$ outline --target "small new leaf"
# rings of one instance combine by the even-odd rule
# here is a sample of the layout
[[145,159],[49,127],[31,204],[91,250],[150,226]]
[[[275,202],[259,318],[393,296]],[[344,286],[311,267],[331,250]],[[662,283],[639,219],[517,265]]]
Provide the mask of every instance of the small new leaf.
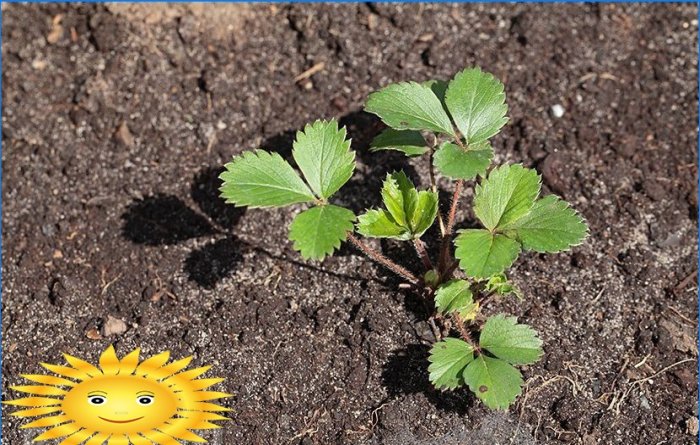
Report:
[[403,152],[406,156],[410,157],[419,156],[425,154],[429,149],[426,145],[425,140],[419,131],[411,130],[396,130],[388,128],[374,138],[370,145],[370,151],[391,150]]
[[413,238],[419,238],[431,227],[437,216],[438,204],[438,194],[430,191],[419,191],[418,196],[417,205],[415,210],[411,216],[409,222]]
[[553,253],[568,250],[570,247],[580,245],[586,237],[588,232],[588,227],[583,218],[564,201],[553,195],[549,195],[536,201],[529,213],[506,227],[508,229],[514,229],[518,238],[525,249],[541,252]]
[[540,177],[535,170],[524,168],[521,164],[505,165],[495,168],[489,173],[488,178],[475,188],[474,211],[479,220],[490,230],[505,226],[527,214],[533,206],[536,198],[540,191]]
[[493,275],[501,273],[511,265],[518,257],[520,250],[520,243],[501,234],[494,234],[484,229],[467,229],[460,232],[455,241],[456,248],[455,255],[461,267],[469,277],[478,278],[487,278]]
[[365,110],[380,117],[385,124],[397,130],[426,130],[446,134],[454,137],[455,133],[449,117],[438,98],[429,86],[413,82],[401,82],[386,87],[369,95]]
[[490,277],[485,284],[484,290],[488,292],[494,292],[499,295],[505,295],[512,294],[521,300],[523,299],[522,294],[520,290],[516,285],[509,281],[504,273],[500,273]]
[[475,394],[478,398],[482,400],[486,406],[492,409],[506,409],[515,399],[521,392],[521,387],[523,383],[522,376],[519,370],[503,360],[486,356],[482,354],[468,364],[464,371],[463,376],[464,381]]
[[488,318],[481,332],[479,341],[480,347],[487,350],[495,356],[514,365],[522,365],[535,363],[542,355],[542,341],[538,338],[536,333],[530,326],[522,324],[517,324],[517,317],[508,317],[502,314]]
[[473,350],[471,346],[462,340],[448,337],[442,341],[435,343],[430,351],[428,360],[430,364],[428,368],[429,374],[429,379],[437,389],[453,389],[463,384],[463,380],[462,376],[466,367],[474,358]]
[[311,188],[319,198],[327,199],[340,189],[352,176],[355,166],[355,152],[350,149],[350,141],[346,139],[346,128],[338,128],[338,124],[335,120],[327,121],[318,120],[312,124],[307,124],[303,131],[297,132],[296,139],[293,145],[293,157]]
[[476,143],[465,148],[462,148],[452,143],[448,142],[443,143],[434,155],[434,165],[441,174],[452,179],[463,179],[467,180],[475,178],[478,175],[483,175],[490,164],[493,156],[493,150],[488,142],[486,141],[480,143]]
[[340,247],[341,242],[346,241],[347,233],[352,231],[355,217],[352,211],[335,205],[324,205],[311,208],[297,215],[290,225],[289,239],[294,242],[293,247],[306,259],[315,259],[319,260],[330,254],[336,249]]
[[414,213],[418,204],[418,193],[413,184],[403,171],[388,173],[384,182],[382,190],[382,199],[387,209],[393,218],[400,226],[404,226],[410,230],[409,223],[411,215]]
[[400,240],[410,240],[412,237],[410,232],[405,228],[397,224],[389,212],[382,209],[372,209],[363,214],[358,217],[357,230],[360,234],[366,237],[383,238],[392,238]]
[[504,85],[491,74],[482,72],[480,68],[471,68],[460,72],[449,82],[449,86],[445,94],[445,101],[449,111],[457,127],[464,137],[468,145],[485,141],[497,133],[508,120],[505,116],[508,107],[505,103]]
[[220,192],[226,203],[232,203],[238,206],[248,206],[252,208],[276,207],[305,202],[310,202],[315,199],[313,193],[289,164],[277,153],[270,153],[262,150],[246,151],[225,165],[226,170],[219,177],[223,182]]
[[443,284],[438,288],[435,294],[435,304],[437,309],[443,314],[449,314],[453,312],[457,312],[461,314],[468,314],[474,308],[473,295],[468,281],[455,279]]

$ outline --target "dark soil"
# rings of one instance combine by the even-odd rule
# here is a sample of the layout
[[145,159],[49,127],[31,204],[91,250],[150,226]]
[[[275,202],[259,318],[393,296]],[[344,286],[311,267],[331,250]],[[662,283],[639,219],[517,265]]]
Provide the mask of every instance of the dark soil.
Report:
[[[213,375],[223,376],[234,421],[205,437],[218,444],[478,444],[482,443],[691,444],[697,440],[696,301],[697,177],[697,26],[695,5],[266,5],[221,7],[170,5],[3,5],[2,43],[3,71],[3,399],[18,396],[7,387],[22,382],[18,374],[40,372],[38,361],[62,363],[61,351],[94,361],[110,342],[122,354],[139,345],[147,355],[169,348],[176,357],[194,354],[197,365],[214,364]],[[348,246],[320,264],[302,261],[286,239],[286,227],[298,209],[244,211],[223,206],[216,193],[219,166],[241,151],[262,146],[288,155],[292,133],[313,119],[336,117],[349,127],[359,159],[358,172],[337,200],[357,210],[375,204],[384,172],[405,167],[413,177],[426,176],[425,160],[407,162],[396,154],[369,154],[366,145],[382,126],[360,109],[368,93],[395,80],[447,78],[467,65],[479,65],[506,82],[511,121],[494,141],[498,162],[521,162],[542,172],[546,189],[564,196],[588,219],[592,234],[584,245],[562,255],[522,255],[511,274],[526,296],[523,302],[504,300],[488,310],[509,312],[537,328],[546,344],[544,359],[524,371],[528,387],[507,413],[490,413],[465,390],[440,394],[428,384],[426,356],[432,337],[423,305],[414,294],[397,291],[399,281]],[[20,421],[3,416],[5,443],[28,444],[37,431],[19,430]],[[381,247],[408,267],[419,267],[402,245],[386,243]],[[127,322],[122,334],[99,335],[109,315]],[[309,78],[295,83],[294,77],[321,61],[325,67]],[[475,223],[465,210],[459,214],[460,228]],[[549,109],[561,103],[566,113],[557,119]],[[468,191],[461,208],[470,206]]]

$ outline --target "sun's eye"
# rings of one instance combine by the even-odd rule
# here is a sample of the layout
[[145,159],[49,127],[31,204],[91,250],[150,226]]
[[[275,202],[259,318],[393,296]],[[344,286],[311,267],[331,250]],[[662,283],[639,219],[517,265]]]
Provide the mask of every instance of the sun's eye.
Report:
[[137,402],[141,405],[149,405],[153,403],[154,397],[150,395],[142,395],[137,397]]
[[89,402],[94,405],[103,405],[106,401],[106,397],[97,395],[93,395],[88,397]]

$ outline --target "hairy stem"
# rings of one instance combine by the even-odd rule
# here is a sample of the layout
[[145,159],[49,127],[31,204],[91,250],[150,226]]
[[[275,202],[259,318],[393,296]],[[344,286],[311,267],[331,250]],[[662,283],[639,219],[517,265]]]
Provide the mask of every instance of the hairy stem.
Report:
[[[429,159],[429,174],[432,192],[437,194],[438,192],[437,184],[435,176],[434,167],[434,148],[431,148]],[[441,234],[444,238],[446,231],[445,224],[438,204],[437,216]]]
[[450,209],[448,216],[445,232],[442,238],[439,266],[441,272],[444,271],[450,258],[449,253],[449,246],[456,216],[456,212],[463,186],[464,181],[460,179],[456,181]]
[[455,323],[456,327],[459,332],[462,339],[470,345],[475,351],[479,352],[480,350],[479,346],[473,339],[468,329],[466,328],[464,320],[460,317],[458,313],[452,313],[451,317]]
[[397,274],[408,281],[408,282],[416,286],[419,282],[419,279],[409,271],[403,267],[397,264],[376,250],[370,247],[359,239],[355,237],[352,233],[348,233],[348,240],[361,251],[366,255],[378,263]]
[[413,241],[416,251],[420,257],[426,270],[432,270],[433,266],[427,251],[424,243],[420,239],[416,238]]

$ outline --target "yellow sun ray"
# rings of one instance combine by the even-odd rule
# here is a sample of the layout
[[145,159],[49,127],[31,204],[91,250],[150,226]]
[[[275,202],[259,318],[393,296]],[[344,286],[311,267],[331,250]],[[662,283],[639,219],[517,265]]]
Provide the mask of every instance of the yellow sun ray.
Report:
[[121,369],[119,374],[132,374],[135,370],[137,366],[139,361],[140,350],[141,349],[137,348],[122,358],[120,365]]
[[129,433],[128,438],[133,445],[153,445],[153,443],[149,440],[137,434],[130,434]]
[[166,351],[139,362],[140,350],[136,349],[119,359],[113,346],[109,346],[100,355],[97,366],[66,353],[64,357],[69,366],[42,364],[52,375],[28,374],[26,379],[36,384],[10,386],[14,390],[30,395],[3,403],[22,408],[10,414],[17,417],[36,417],[21,428],[45,428],[34,441],[58,440],[63,445],[181,445],[179,441],[190,442],[207,442],[193,430],[220,428],[216,421],[230,420],[216,412],[231,411],[214,401],[231,396],[224,392],[207,390],[212,386],[224,381],[220,378],[198,378],[210,370],[210,366],[186,369],[193,360],[192,356],[170,362],[170,354]]
[[178,441],[171,437],[159,431],[153,430],[142,433],[147,439],[156,444],[163,445],[182,445]]
[[101,355],[99,359],[100,368],[105,375],[115,375],[119,373],[120,367],[120,362],[116,354],[114,347],[111,344]]
[[[62,410],[60,406],[49,406],[47,407],[42,407],[34,408],[18,411],[11,413],[12,416],[23,418],[26,417],[35,417],[47,414],[55,413]],[[2,402],[5,403],[10,403],[6,402]]]
[[58,387],[51,386],[37,385],[20,385],[18,386],[9,386],[13,390],[26,393],[41,396],[57,396],[64,395],[68,392]]
[[59,377],[49,375],[35,374],[21,374],[21,378],[22,377],[33,382],[49,385],[58,386],[66,386],[71,387],[77,384],[73,381]]
[[82,381],[90,378],[91,376],[77,369],[70,367],[55,365],[44,363],[40,363],[41,366],[52,372],[61,376],[70,378]]
[[22,429],[34,428],[49,427],[55,426],[66,422],[70,420],[68,417],[62,414],[58,414],[60,415],[49,416],[37,419],[31,422],[20,427]]
[[151,373],[160,368],[169,360],[170,355],[169,351],[165,351],[145,360],[138,365],[134,375],[141,376],[149,376]]
[[60,405],[61,400],[57,398],[43,397],[26,397],[10,401],[2,402],[8,405],[19,406],[36,407],[40,407]]
[[67,361],[70,366],[92,377],[94,377],[103,374],[98,368],[91,364],[83,360],[68,354],[63,354],[64,359]]
[[58,444],[61,445],[79,445],[84,442],[94,434],[94,432],[84,429],[83,429],[67,437]]
[[65,424],[54,427],[46,431],[40,435],[35,438],[34,441],[40,441],[56,439],[71,435],[79,431],[82,428],[74,422]]

